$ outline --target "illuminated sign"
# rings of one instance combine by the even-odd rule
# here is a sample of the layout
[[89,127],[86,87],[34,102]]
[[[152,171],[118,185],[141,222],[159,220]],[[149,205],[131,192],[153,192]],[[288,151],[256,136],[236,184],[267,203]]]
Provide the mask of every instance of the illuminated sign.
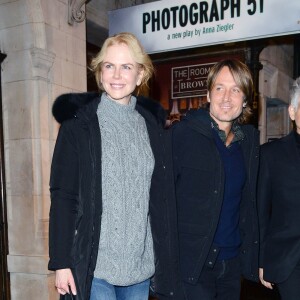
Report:
[[299,0],[209,0],[205,1],[183,0],[162,0],[112,11],[109,12],[109,35],[123,31],[131,32],[136,35],[143,45],[148,53],[152,53],[172,50],[239,41],[275,36],[300,33],[300,4]]

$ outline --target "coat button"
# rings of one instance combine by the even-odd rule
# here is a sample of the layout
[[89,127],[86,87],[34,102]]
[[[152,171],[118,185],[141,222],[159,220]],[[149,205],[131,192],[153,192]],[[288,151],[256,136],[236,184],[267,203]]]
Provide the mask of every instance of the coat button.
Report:
[[216,190],[214,190],[214,193],[217,194],[219,192]]

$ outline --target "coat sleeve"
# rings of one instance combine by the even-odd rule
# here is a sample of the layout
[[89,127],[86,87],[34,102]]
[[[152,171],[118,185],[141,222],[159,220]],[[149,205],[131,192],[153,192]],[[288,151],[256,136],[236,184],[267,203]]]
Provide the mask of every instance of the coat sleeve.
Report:
[[78,175],[78,154],[75,137],[71,130],[73,122],[69,120],[60,127],[55,147],[51,166],[50,185],[51,205],[50,210],[49,233],[49,253],[50,259],[48,267],[50,271],[64,268],[72,268],[74,264],[72,254],[72,250],[76,233],[76,217],[78,213],[79,176]]
[[260,159],[260,164],[258,180],[257,203],[259,220],[260,240],[260,249],[259,262],[259,266],[263,268],[264,251],[268,229],[269,221],[270,223],[271,205],[272,196],[271,187],[271,179],[269,166],[268,162],[269,156],[267,153],[267,145],[263,145],[261,148]]

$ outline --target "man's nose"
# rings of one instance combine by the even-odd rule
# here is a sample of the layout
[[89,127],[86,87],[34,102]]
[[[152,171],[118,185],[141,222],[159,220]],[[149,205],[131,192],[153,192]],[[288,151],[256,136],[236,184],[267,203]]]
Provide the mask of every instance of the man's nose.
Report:
[[225,89],[224,94],[224,98],[225,100],[229,100],[230,98],[231,91],[229,89]]

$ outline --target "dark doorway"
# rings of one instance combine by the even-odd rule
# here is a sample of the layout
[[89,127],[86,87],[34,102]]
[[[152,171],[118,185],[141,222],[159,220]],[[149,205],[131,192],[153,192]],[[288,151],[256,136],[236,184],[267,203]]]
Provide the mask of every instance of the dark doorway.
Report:
[[2,107],[2,91],[1,86],[2,88],[1,74],[2,70],[1,65],[2,61],[5,59],[6,55],[0,53],[0,189],[1,187],[0,194],[0,285],[1,283],[0,290],[0,300],[10,300],[10,291],[9,274],[7,268],[8,243],[7,232],[7,226],[6,203],[5,183],[4,160],[3,130]]

